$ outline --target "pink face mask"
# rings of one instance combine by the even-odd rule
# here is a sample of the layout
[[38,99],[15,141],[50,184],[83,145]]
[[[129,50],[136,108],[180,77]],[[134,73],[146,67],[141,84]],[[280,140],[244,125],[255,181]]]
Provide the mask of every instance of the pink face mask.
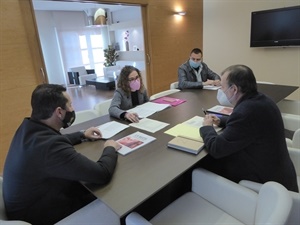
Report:
[[136,91],[140,89],[140,80],[139,79],[135,79],[137,80],[130,81],[130,85],[131,91]]

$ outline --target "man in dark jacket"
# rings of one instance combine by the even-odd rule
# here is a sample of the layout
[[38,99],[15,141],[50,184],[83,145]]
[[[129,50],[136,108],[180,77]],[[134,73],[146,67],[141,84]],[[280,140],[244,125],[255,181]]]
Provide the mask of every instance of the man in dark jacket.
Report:
[[[208,154],[204,159],[199,162],[201,166],[233,181],[248,180],[260,183],[264,183],[268,181],[274,181],[280,183],[289,190],[298,192],[297,180],[295,169],[288,152],[284,134],[284,127],[280,111],[277,106],[271,99],[257,91],[256,79],[251,69],[243,65],[236,65],[225,69],[221,76],[221,89],[219,89],[217,97],[221,105],[231,105],[235,107],[232,113],[229,117],[223,117],[219,118],[214,115],[206,115],[203,123],[203,127],[200,128],[200,134],[204,141]],[[215,124],[224,128],[222,133],[218,135],[212,125]]]
[[202,60],[202,53],[201,49],[197,48],[195,48],[191,51],[190,56],[188,61],[187,61],[178,68],[178,88],[183,89],[193,88],[201,89],[206,85],[220,86],[220,79],[219,75],[214,72],[208,68],[208,67]]
[[75,113],[72,106],[70,97],[67,93],[65,88],[59,85],[49,84],[43,84],[38,86],[33,92],[31,100],[32,112],[31,117],[25,119],[16,132],[11,144],[6,160],[4,168],[3,183],[3,195],[8,218],[14,220],[21,220],[29,222],[33,224],[53,224],[86,205],[96,198],[91,194],[81,185],[80,181],[90,182],[100,184],[105,184],[109,182],[114,172],[118,158],[116,150],[120,147],[114,140],[105,141],[103,153],[97,162],[92,161],[80,154],[74,149],[73,145],[81,143],[83,139],[97,140],[101,138],[101,133],[98,128],[92,127],[82,132],[76,132],[72,134],[64,135],[60,134],[60,129],[70,126],[75,119]]

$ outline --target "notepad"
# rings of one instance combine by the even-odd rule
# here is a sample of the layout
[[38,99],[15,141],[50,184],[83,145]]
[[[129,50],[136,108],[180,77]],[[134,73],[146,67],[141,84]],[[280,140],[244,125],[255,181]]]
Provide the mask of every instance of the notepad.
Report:
[[183,151],[197,155],[203,148],[204,146],[203,142],[198,141],[194,140],[179,136],[178,136],[169,141],[167,145],[168,147]]

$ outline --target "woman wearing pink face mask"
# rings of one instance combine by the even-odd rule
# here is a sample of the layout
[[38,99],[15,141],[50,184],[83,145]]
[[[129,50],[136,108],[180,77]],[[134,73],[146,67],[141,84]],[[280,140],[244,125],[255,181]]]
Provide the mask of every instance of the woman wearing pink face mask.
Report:
[[116,90],[113,97],[109,110],[109,115],[121,119],[126,119],[132,122],[139,122],[139,118],[137,113],[130,113],[126,111],[136,106],[144,103],[149,101],[148,95],[143,83],[140,71],[136,68],[132,66],[125,66],[121,71],[118,81]]

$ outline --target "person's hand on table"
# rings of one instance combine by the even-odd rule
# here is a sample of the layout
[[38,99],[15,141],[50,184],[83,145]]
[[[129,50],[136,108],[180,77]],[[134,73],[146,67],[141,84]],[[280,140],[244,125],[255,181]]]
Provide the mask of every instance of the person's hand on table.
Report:
[[139,122],[139,118],[137,113],[131,113],[127,112],[124,117],[128,120],[132,122],[137,123]]
[[88,128],[87,130],[85,130],[83,134],[84,134],[85,138],[92,140],[98,140],[102,138],[102,134],[100,130],[98,128],[94,127],[92,127]]
[[216,115],[210,114],[206,115],[205,116],[203,122],[203,126],[212,126],[214,124],[218,126],[219,126],[220,122],[220,117],[219,119]]
[[110,146],[114,147],[116,151],[120,149],[121,147],[121,145],[115,141],[113,140],[107,140],[104,144],[104,148]]

